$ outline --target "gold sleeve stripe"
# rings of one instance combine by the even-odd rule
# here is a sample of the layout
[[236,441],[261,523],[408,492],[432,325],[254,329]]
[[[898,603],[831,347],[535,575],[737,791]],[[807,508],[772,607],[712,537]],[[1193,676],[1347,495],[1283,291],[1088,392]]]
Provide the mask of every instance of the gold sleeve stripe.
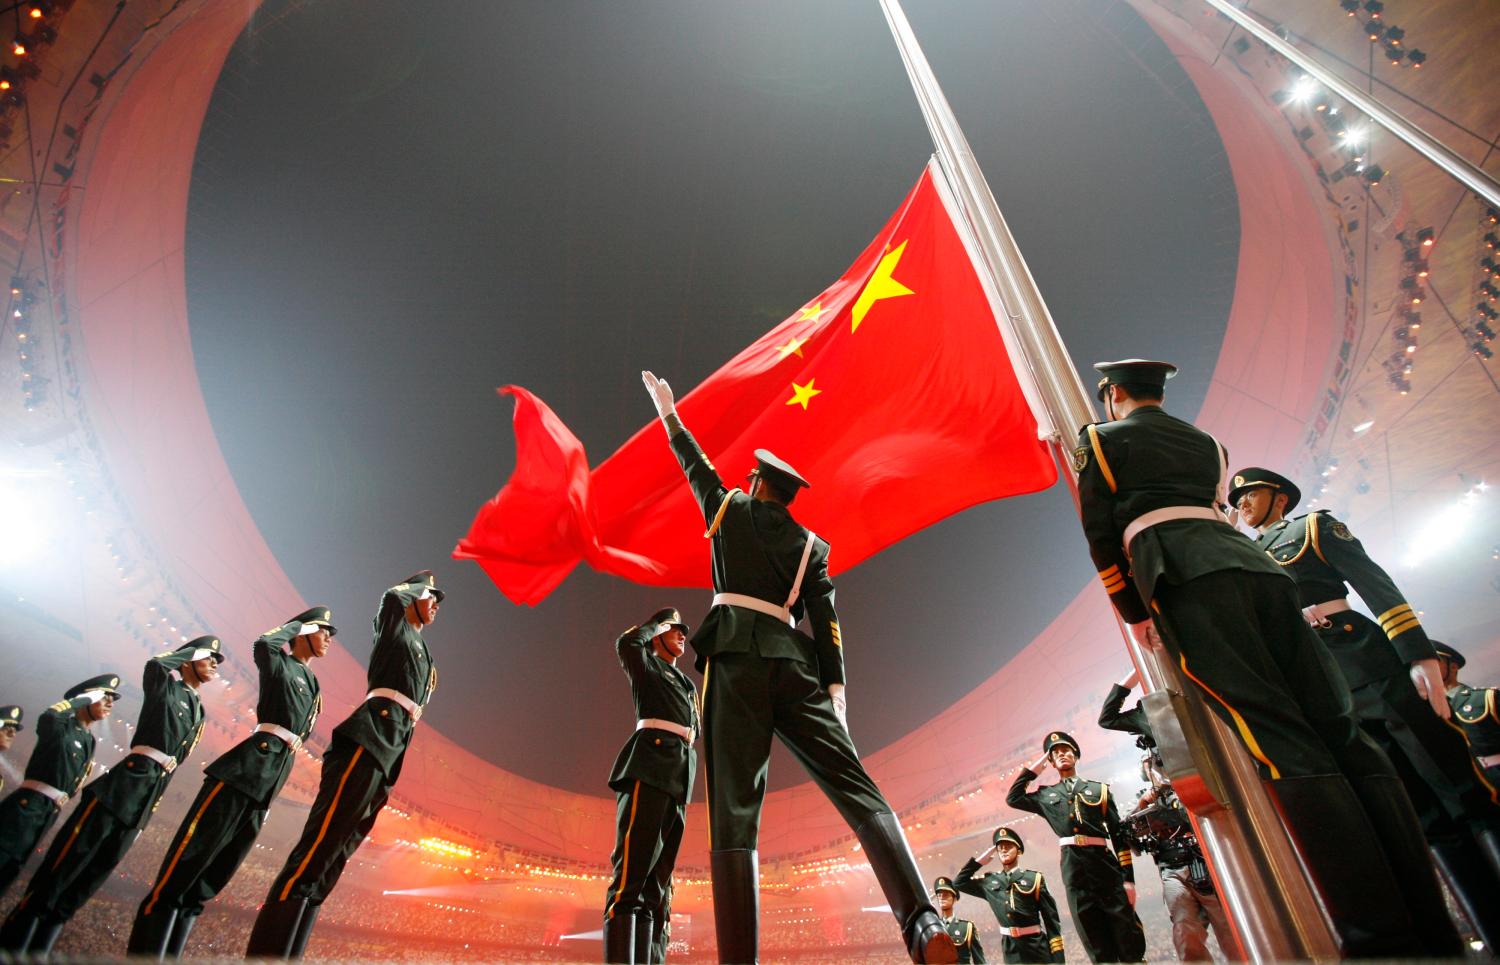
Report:
[[1113,564],[1104,570],[1100,571],[1101,578],[1108,579],[1113,576],[1121,576],[1118,564]]
[[1376,618],[1377,622],[1383,627],[1387,627],[1412,611],[1411,606],[1405,602],[1384,612]]
[[1122,866],[1129,866],[1133,864],[1133,857],[1129,851],[1117,852],[1118,863]]
[[1092,449],[1101,471],[1111,493],[1117,492],[1117,485],[1111,469],[1103,453],[1095,426],[1089,425],[1087,429]]
[[1127,585],[1126,581],[1123,577],[1118,576],[1111,578],[1103,578],[1102,581],[1107,593],[1112,594],[1119,592],[1125,589]]
[[832,634],[832,639],[835,646],[841,648],[841,632],[840,627],[837,621],[830,621],[830,626]]
[[1394,639],[1397,636],[1411,629],[1420,627],[1421,625],[1417,617],[1413,614],[1406,619],[1397,623],[1390,625],[1385,628],[1388,638]]

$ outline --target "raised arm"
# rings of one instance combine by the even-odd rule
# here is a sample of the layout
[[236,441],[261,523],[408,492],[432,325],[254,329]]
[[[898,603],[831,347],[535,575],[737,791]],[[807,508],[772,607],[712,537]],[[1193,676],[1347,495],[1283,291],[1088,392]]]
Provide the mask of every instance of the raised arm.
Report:
[[615,644],[616,654],[621,666],[629,677],[633,680],[645,669],[645,656],[653,638],[663,630],[659,625],[652,624],[631,627],[618,637]]
[[1009,789],[1006,798],[1007,804],[1016,809],[1041,814],[1042,810],[1034,795],[1027,791],[1028,786],[1038,777],[1037,773],[1028,766],[1022,768]]
[[980,872],[981,868],[995,849],[991,848],[980,857],[973,857],[968,860],[953,879],[954,888],[961,893],[981,898],[985,898]]

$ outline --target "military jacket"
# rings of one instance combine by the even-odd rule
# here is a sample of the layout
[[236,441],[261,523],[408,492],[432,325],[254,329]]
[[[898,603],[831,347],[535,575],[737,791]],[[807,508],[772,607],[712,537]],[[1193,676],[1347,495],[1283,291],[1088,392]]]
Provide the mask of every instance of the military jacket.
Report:
[[978,930],[972,921],[954,917],[943,920],[944,927],[955,944],[958,953],[957,962],[962,963],[982,963],[986,961]]
[[1080,835],[1107,839],[1113,844],[1117,860],[1126,882],[1134,882],[1131,852],[1125,827],[1121,822],[1108,784],[1075,778],[1070,789],[1065,781],[1028,791],[1027,787],[1038,776],[1027,768],[1023,768],[1008,791],[1007,802],[1012,807],[1042,816],[1059,838]]
[[1491,688],[1472,688],[1461,683],[1447,692],[1448,699],[1456,722],[1460,724],[1468,738],[1473,754],[1479,758],[1500,754],[1500,710],[1497,706],[1498,690]]
[[[621,635],[616,642],[617,657],[630,682],[637,720],[658,719],[680,724],[697,733],[700,726],[695,685],[685,674],[653,651],[649,628],[636,627]],[[696,771],[696,754],[691,743],[667,731],[652,729],[633,730],[618,756],[610,776],[609,786],[618,792],[628,792],[633,782],[638,780],[674,796],[685,806],[689,801]]]
[[76,711],[90,704],[89,698],[80,696],[51,705],[39,717],[36,724],[36,743],[24,771],[24,778],[44,783],[72,796],[78,792],[92,769],[95,738],[89,726],[78,720]]
[[[374,647],[367,676],[369,690],[388,688],[399,692],[424,708],[436,686],[437,672],[420,630],[405,620],[405,610],[427,588],[419,584],[400,584],[386,591],[374,622]],[[397,779],[404,753],[413,735],[416,722],[400,704],[387,698],[377,697],[361,702],[353,713],[335,728],[334,735],[358,744],[377,761],[391,783]]]
[[[172,673],[190,661],[193,651],[185,647],[155,656],[147,661],[143,675],[144,703],[131,738],[132,745],[146,745],[176,758],[178,767],[183,765],[201,737],[206,718],[197,691]],[[141,755],[129,754],[112,769],[84,790],[91,794],[126,827],[144,828],[170,781],[172,774],[156,761]]]
[[1043,937],[1057,961],[1063,961],[1060,919],[1056,903],[1046,886],[1043,875],[1039,872],[1019,868],[979,874],[981,866],[977,859],[971,858],[954,878],[954,887],[962,893],[981,898],[987,902],[1002,928],[1017,928],[1041,925]]
[[[252,644],[253,658],[259,674],[258,722],[282,726],[304,740],[309,737],[322,707],[319,683],[309,666],[282,648],[295,638],[302,625],[298,620],[268,631]],[[295,762],[295,752],[280,738],[266,732],[254,732],[208,765],[205,774],[234,788],[267,808],[288,779]]]
[[1142,736],[1155,740],[1145,710],[1139,701],[1128,711],[1123,709],[1124,702],[1130,694],[1130,690],[1118,684],[1114,684],[1101,710],[1098,723],[1101,728]]
[[[756,500],[737,489],[727,489],[689,431],[677,424],[671,436],[671,448],[677,457],[710,530],[713,585],[717,592],[741,593],[781,607],[790,594],[809,534],[792,516],[788,508],[778,503]],[[834,587],[828,575],[829,544],[816,538],[791,614],[799,623],[805,613],[812,637],[772,616],[756,611],[724,605],[714,606],[692,638],[700,674],[707,659],[717,653],[754,652],[763,657],[795,659],[817,668],[822,686],[845,681],[840,627],[834,605]]]
[[1204,519],[1170,520],[1137,533],[1128,549],[1122,545],[1124,531],[1131,522],[1148,512],[1171,507],[1215,508],[1221,501],[1227,453],[1209,434],[1155,406],[1145,406],[1114,422],[1086,426],[1072,455],[1077,472],[1082,520],[1092,559],[1113,605],[1126,623],[1139,623],[1149,618],[1148,604],[1160,579],[1176,585],[1209,573],[1234,569],[1266,573],[1280,570],[1227,523]]
[[1279,520],[1260,533],[1255,542],[1297,582],[1300,603],[1305,607],[1344,598],[1350,585],[1377,616],[1378,631],[1361,615],[1351,610],[1327,617],[1333,626],[1319,628],[1319,634],[1333,653],[1351,688],[1404,671],[1411,662],[1437,656],[1415,613],[1385,570],[1373,561],[1345,524],[1321,510],[1294,518]]

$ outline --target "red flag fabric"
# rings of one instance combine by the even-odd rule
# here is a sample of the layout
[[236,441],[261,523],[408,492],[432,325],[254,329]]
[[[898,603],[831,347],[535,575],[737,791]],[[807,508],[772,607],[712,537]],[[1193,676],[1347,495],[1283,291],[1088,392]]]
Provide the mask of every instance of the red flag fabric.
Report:
[[[936,185],[931,164],[890,221],[841,278],[677,401],[678,412],[729,486],[742,485],[758,447],[773,450],[811,482],[792,507],[797,519],[831,543],[830,571],[836,574],[927,525],[979,502],[1045,489],[1057,474],[1015,372],[988,299]],[[670,586],[710,586],[711,576],[705,525],[656,418],[590,473],[582,444],[541,400],[517,385],[498,390],[515,398],[516,468],[510,480],[480,511],[453,556],[477,561],[511,601],[533,606],[547,596],[579,561],[636,582]],[[649,414],[652,406],[643,389],[639,404]]]

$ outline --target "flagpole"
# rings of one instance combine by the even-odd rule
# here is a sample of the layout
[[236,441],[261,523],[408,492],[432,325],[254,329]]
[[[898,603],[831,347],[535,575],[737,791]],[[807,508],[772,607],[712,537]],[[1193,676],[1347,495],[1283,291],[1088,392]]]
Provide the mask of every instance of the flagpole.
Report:
[[[1246,958],[1251,961],[1337,958],[1338,944],[1289,839],[1247,755],[1223,725],[1184,684],[1176,668],[1157,653],[1139,648],[1120,628],[1147,695],[1144,702],[1173,785],[1190,810],[1216,884]],[[1032,384],[1043,408],[1035,414],[1077,506],[1077,481],[1068,456],[1071,441],[1085,424],[1096,421],[1094,408],[1034,279],[897,0],[880,1],[935,146],[940,188],[984,284],[1008,347],[1018,345],[1022,382]]]

